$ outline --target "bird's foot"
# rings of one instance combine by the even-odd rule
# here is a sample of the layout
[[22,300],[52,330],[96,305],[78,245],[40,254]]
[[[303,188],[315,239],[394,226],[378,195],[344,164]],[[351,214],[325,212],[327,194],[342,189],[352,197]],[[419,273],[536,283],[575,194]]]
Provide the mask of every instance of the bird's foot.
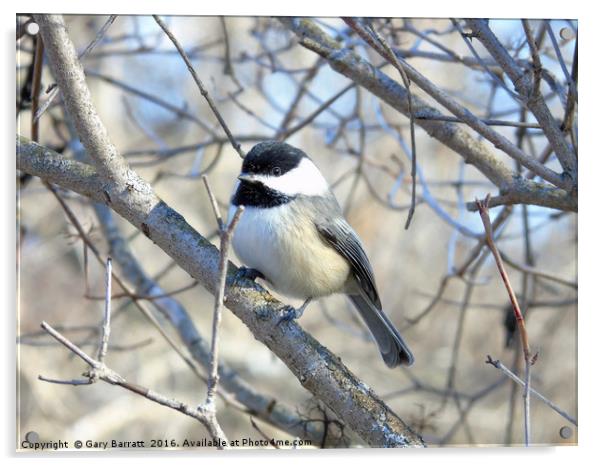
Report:
[[265,279],[265,276],[261,272],[256,269],[242,266],[236,271],[234,278],[234,282],[239,285],[241,281],[245,280],[249,280],[254,281],[258,278]]
[[277,326],[284,322],[289,322],[293,320],[299,319],[303,314],[307,306],[311,301],[312,298],[308,298],[299,308],[295,308],[291,306],[286,306],[283,312],[283,314],[278,321]]

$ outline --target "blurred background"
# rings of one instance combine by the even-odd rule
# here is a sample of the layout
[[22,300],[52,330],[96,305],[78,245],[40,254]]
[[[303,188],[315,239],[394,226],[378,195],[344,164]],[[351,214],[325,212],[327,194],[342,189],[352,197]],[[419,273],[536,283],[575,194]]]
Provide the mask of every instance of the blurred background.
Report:
[[[409,229],[404,229],[411,197],[409,120],[364,89],[352,86],[310,121],[306,118],[351,83],[315,54],[299,45],[295,36],[273,18],[165,17],[165,21],[183,46],[234,135],[247,152],[256,142],[281,136],[310,155],[323,172],[351,223],[362,239],[374,269],[384,307],[416,355],[414,367],[388,370],[370,337],[343,296],[333,296],[311,304],[299,324],[333,352],[431,445],[522,445],[522,390],[486,361],[488,355],[522,375],[522,355],[507,294],[488,249],[469,261],[477,240],[465,232],[483,233],[480,216],[466,210],[465,203],[497,191],[484,175],[416,126],[416,150],[420,174],[416,210]],[[103,309],[104,270],[85,249],[57,201],[37,178],[22,177],[19,191],[18,312],[18,437],[35,430],[42,440],[108,439],[131,440],[203,438],[207,435],[199,422],[104,382],[81,388],[38,381],[38,375],[59,379],[79,378],[85,365],[39,330],[43,319],[95,355]],[[65,16],[70,36],[80,53],[97,40],[82,60],[93,100],[114,144],[143,178],[198,231],[217,245],[216,224],[200,175],[207,174],[224,213],[242,160],[229,144],[178,53],[151,16]],[[572,416],[577,417],[577,214],[518,204],[506,212],[496,240],[507,261],[506,268],[525,313],[531,346],[539,355],[532,373],[532,386]],[[459,27],[446,19],[380,19],[373,24],[397,48],[404,51],[408,62],[444,91],[481,118],[520,121],[520,106],[507,90],[513,84],[476,66],[466,66],[458,57],[476,60]],[[116,298],[107,364],[131,381],[194,405],[204,401],[206,386],[127,298]],[[228,311],[224,312],[219,352],[224,361],[259,392],[295,407],[303,418],[318,419],[331,415],[303,389],[293,374]],[[120,217],[113,219],[143,271],[185,307],[202,337],[210,340],[213,297],[174,264],[167,255]],[[36,36],[26,33],[17,40],[17,133],[31,138],[31,91]],[[40,118],[39,142],[73,159],[83,155],[58,94]],[[577,428],[534,397],[531,402],[533,444],[575,444]],[[229,438],[293,437],[260,420],[219,399],[218,416]],[[88,200],[66,191],[64,195],[90,238],[105,257],[110,249],[98,216]],[[516,59],[530,59],[521,20],[490,20],[490,27]],[[339,18],[314,19],[322,29],[377,66],[383,63]],[[536,157],[546,149],[547,141],[539,129],[498,126],[494,129]],[[544,20],[530,23],[540,42],[542,66],[561,84],[565,78]],[[548,24],[569,70],[576,45],[577,21],[552,20]],[[564,108],[547,81],[542,83],[551,111],[561,120]],[[40,103],[45,104],[54,78],[43,65]],[[348,429],[339,446],[361,445]],[[177,332],[157,309],[156,316],[170,336]],[[381,69],[398,82],[398,72],[389,65]],[[489,57],[476,41],[472,41],[477,56]],[[437,107],[416,85],[411,90]],[[514,161],[498,152],[508,167],[515,169]],[[494,220],[505,208],[490,209]],[[18,15],[18,27],[31,18]],[[552,157],[547,167],[560,167]],[[455,273],[466,264],[465,275]],[[523,121],[534,123],[529,113]]]

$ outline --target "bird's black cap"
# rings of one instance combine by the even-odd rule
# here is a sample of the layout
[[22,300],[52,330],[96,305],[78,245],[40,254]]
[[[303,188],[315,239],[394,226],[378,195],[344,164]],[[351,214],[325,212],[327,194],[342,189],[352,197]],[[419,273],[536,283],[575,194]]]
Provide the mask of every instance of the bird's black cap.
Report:
[[242,167],[242,173],[251,174],[275,176],[280,176],[297,167],[302,159],[307,156],[303,151],[288,144],[283,142],[269,140],[256,144],[248,153],[244,159]]

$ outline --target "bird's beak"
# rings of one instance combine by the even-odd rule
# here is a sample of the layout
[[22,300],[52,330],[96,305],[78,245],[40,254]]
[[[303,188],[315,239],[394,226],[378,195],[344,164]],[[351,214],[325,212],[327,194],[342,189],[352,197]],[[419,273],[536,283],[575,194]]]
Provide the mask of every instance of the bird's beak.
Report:
[[251,182],[249,183],[257,182],[257,180],[255,176],[251,174],[245,173],[241,173],[238,177],[239,180],[242,181]]

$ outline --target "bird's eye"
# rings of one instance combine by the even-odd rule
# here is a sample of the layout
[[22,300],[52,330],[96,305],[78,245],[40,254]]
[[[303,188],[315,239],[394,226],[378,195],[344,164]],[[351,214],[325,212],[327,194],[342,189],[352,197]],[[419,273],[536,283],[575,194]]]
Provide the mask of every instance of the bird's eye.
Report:
[[273,176],[280,176],[281,174],[281,168],[277,166],[274,166],[271,171]]

